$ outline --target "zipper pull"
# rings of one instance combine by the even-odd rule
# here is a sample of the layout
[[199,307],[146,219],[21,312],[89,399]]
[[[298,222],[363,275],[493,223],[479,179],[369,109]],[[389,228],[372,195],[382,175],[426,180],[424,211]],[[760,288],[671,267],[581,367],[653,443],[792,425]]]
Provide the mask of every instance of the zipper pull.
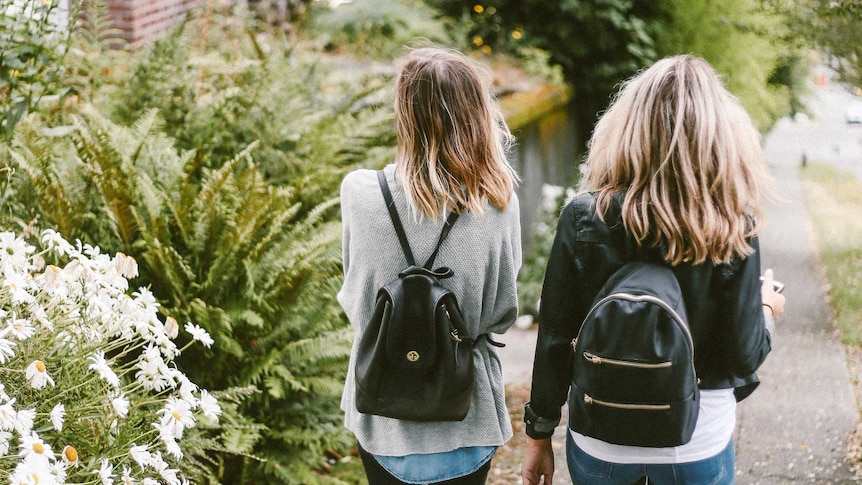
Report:
[[571,345],[574,350],[577,344],[577,338],[574,338],[573,340],[572,338]]
[[593,401],[592,397],[586,394],[584,396],[584,402],[588,404],[592,404],[593,402]]
[[586,352],[583,353],[584,357],[592,363],[595,364],[602,364],[603,362],[602,358],[596,355]]

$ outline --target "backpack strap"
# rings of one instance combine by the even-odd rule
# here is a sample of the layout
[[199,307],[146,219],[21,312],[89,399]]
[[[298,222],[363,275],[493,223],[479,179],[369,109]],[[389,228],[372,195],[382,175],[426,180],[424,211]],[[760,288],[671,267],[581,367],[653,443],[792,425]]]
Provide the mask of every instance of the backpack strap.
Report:
[[384,172],[381,169],[378,173],[378,181],[392,222],[400,243],[403,252],[410,266],[415,266],[415,259],[410,248],[405,232],[397,212]]
[[453,210],[449,215],[443,227],[434,251],[426,262],[423,267],[427,269],[431,269],[435,259],[443,242],[451,230],[452,226],[459,217],[459,213]]
[[[400,245],[409,265],[416,266],[415,259],[411,250],[402,224],[393,200],[384,172],[381,170],[377,172],[378,180],[390,217],[399,240]],[[459,212],[454,210],[449,215],[442,229],[436,245],[434,251],[426,262],[423,267],[430,270],[439,251],[440,247],[450,231],[452,226],[459,216]]]

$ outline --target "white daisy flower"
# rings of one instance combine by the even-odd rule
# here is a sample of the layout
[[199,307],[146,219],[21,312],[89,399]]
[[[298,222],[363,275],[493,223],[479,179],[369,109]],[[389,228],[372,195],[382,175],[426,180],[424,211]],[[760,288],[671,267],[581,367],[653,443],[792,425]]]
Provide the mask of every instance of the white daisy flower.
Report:
[[29,382],[30,386],[34,389],[42,389],[49,383],[53,388],[55,384],[53,380],[47,372],[47,368],[44,362],[40,360],[35,360],[25,369],[25,376]]
[[66,482],[68,464],[58,460],[52,465],[50,470],[56,481],[55,483],[58,485],[64,485]]
[[48,265],[44,271],[42,275],[43,283],[43,287],[50,290],[56,290],[61,287],[62,279],[62,269],[55,265]]
[[51,250],[55,251],[57,254],[62,256],[68,254],[72,254],[76,249],[64,238],[56,231],[52,229],[47,229],[42,232],[42,236],[41,240],[43,244]]
[[178,336],[179,328],[178,322],[172,317],[167,317],[164,324],[164,332],[170,339],[174,339]]
[[33,336],[35,332],[35,328],[32,323],[28,319],[20,318],[15,318],[14,313],[12,320],[5,329],[3,337],[10,335],[20,342]]
[[194,393],[198,391],[198,386],[194,383],[184,374],[178,374],[177,379],[179,382],[179,394],[182,399],[188,402],[191,407],[194,408],[198,406],[198,399],[195,397]]
[[99,374],[101,379],[107,381],[109,385],[113,386],[115,389],[119,389],[120,385],[120,381],[117,375],[111,368],[105,357],[105,353],[103,350],[99,350],[87,358],[91,363],[88,368],[91,370],[95,370]]
[[34,247],[26,243],[21,237],[17,237],[13,232],[2,232],[0,235],[0,260],[8,261],[13,266],[17,268],[27,268],[29,255],[34,252]]
[[132,476],[131,470],[128,466],[124,466],[121,479],[122,485],[135,485],[135,482]]
[[14,471],[9,477],[9,485],[57,485],[62,483],[58,481],[54,471],[47,461],[37,460],[22,460],[16,467]]
[[151,455],[151,459],[149,465],[158,472],[162,479],[169,485],[180,485],[181,483],[177,475],[178,470],[176,469],[169,468],[169,464],[163,460],[160,452],[155,452]]
[[68,445],[63,448],[62,454],[63,463],[68,467],[78,467],[78,452],[76,448],[70,445]]
[[99,470],[92,472],[99,475],[102,485],[113,485],[113,467],[110,463],[108,459],[102,457],[101,462],[101,466]]
[[175,372],[166,365],[158,348],[151,344],[141,355],[136,366],[139,369],[135,376],[139,383],[141,383],[146,389],[160,392],[170,387],[175,387]]
[[127,279],[131,279],[138,276],[138,266],[134,257],[128,256],[121,252],[119,252],[115,255],[114,264],[117,272]]
[[64,423],[65,413],[65,406],[61,403],[57,403],[53,408],[50,413],[50,420],[53,426],[56,431],[61,431]]
[[183,460],[183,451],[177,441],[166,428],[159,428],[156,424],[152,425],[159,429],[159,436],[164,444],[167,451],[175,460]]
[[128,415],[130,407],[130,402],[121,392],[111,399],[111,404],[114,411],[120,418],[126,418]]
[[143,469],[147,466],[151,458],[151,454],[148,450],[147,446],[143,445],[134,445],[134,443],[129,452],[130,457]]
[[201,342],[201,344],[208,348],[210,348],[214,342],[214,341],[207,331],[199,326],[188,322],[184,327],[187,332],[191,334],[193,339]]
[[0,458],[5,456],[9,453],[10,442],[12,438],[12,433],[5,431],[0,431]]
[[10,431],[16,428],[15,427],[17,422],[17,412],[14,407],[15,397],[0,406],[0,431]]
[[15,355],[13,348],[17,344],[10,340],[4,338],[0,338],[0,364],[4,364]]
[[168,434],[172,436],[176,439],[181,439],[183,435],[184,429],[195,426],[195,420],[191,410],[191,406],[187,401],[170,396],[167,401],[164,408],[157,412],[162,416],[160,423],[159,430],[166,429]]
[[17,433],[21,436],[29,435],[32,431],[36,414],[35,408],[30,409],[21,409],[16,412],[14,428]]
[[56,459],[50,444],[45,443],[34,431],[28,434],[21,436],[19,443],[19,455],[26,460],[43,460],[47,463]]
[[220,407],[216,398],[211,395],[208,391],[204,389],[201,392],[199,403],[201,410],[206,417],[212,420],[217,421],[222,412]]
[[30,287],[30,282],[23,274],[11,273],[7,271],[3,283],[5,287],[9,289],[13,303],[18,304],[25,304],[33,302],[36,298],[28,291]]

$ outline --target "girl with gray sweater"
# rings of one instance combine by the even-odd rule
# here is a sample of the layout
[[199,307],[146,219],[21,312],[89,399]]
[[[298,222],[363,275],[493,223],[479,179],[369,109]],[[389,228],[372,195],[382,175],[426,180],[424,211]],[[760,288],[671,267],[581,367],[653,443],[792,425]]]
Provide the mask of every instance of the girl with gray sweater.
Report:
[[[423,261],[431,254],[448,212],[460,209],[460,216],[443,244],[435,262],[453,270],[455,275],[440,282],[457,296],[471,337],[507,331],[517,317],[516,277],[521,263],[519,209],[514,187],[518,177],[504,156],[512,138],[476,65],[460,53],[438,48],[415,49],[405,58],[396,79],[395,115],[398,144],[395,162],[383,170],[415,258]],[[357,412],[355,401],[355,369],[359,340],[374,310],[376,291],[408,266],[391,223],[374,170],[358,170],[346,175],[341,187],[344,283],[337,297],[356,332],[341,405],[345,415],[345,426],[355,434],[370,485],[411,483],[484,484],[496,449],[513,436],[505,401],[500,361],[495,349],[485,338],[477,339],[473,352],[476,379],[470,410],[462,422],[412,422]]]

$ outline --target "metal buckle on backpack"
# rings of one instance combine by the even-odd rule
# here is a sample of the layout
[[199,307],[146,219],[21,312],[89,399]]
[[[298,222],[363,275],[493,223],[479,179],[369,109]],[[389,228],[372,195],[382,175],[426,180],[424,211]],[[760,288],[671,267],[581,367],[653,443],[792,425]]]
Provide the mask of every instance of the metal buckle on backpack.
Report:
[[459,343],[462,342],[462,338],[461,338],[457,329],[453,329],[450,333],[454,341],[459,342]]

